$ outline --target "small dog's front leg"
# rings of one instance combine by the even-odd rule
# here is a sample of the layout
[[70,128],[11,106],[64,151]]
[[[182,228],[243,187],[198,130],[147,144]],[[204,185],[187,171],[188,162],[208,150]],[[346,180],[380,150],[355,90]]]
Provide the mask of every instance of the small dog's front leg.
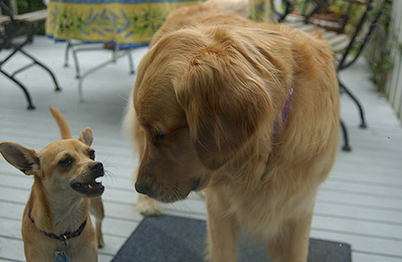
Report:
[[104,212],[104,208],[101,196],[96,198],[92,198],[91,200],[90,211],[95,217],[95,223],[96,235],[98,246],[99,247],[103,247],[104,243],[103,238],[103,234],[101,229],[103,220],[105,215]]

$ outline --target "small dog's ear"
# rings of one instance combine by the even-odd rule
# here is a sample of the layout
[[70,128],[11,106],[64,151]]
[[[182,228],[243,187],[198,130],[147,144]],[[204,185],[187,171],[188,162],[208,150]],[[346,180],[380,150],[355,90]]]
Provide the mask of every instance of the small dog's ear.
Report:
[[270,118],[272,111],[271,99],[260,78],[247,68],[240,62],[234,63],[214,54],[206,54],[196,60],[184,77],[182,84],[176,91],[177,99],[186,112],[188,123],[198,156],[203,164],[211,170],[217,170],[238,154],[256,132],[264,125],[269,128],[265,120]]
[[93,140],[93,134],[91,129],[89,128],[85,128],[84,130],[80,132],[80,136],[79,136],[78,140],[89,146],[92,144]]
[[35,151],[31,149],[26,148],[18,144],[9,142],[2,142],[0,145],[0,153],[2,154],[6,161],[27,175],[32,175],[36,172],[40,171],[40,162]]

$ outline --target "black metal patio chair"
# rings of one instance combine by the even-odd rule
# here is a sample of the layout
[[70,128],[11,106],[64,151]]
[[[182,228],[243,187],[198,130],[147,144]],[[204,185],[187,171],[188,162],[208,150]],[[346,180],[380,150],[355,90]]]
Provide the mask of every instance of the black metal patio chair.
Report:
[[[286,7],[279,7],[274,5],[274,0],[271,0],[271,5],[273,12],[277,14],[278,21],[292,27],[295,27],[307,32],[314,33],[318,26],[322,32],[322,36],[328,42],[335,54],[337,72],[349,67],[359,58],[375,28],[379,19],[383,12],[386,5],[392,4],[392,0],[380,0],[376,1],[370,0],[343,0],[345,7],[345,14],[342,18],[335,22],[323,22],[313,16],[329,5],[329,0],[307,0],[299,15],[290,14],[295,4],[289,0],[282,1]],[[367,128],[364,111],[362,106],[358,99],[347,87],[340,79],[338,74],[338,81],[341,92],[345,93],[356,103],[360,116],[361,121],[359,127],[362,128]],[[346,34],[344,31],[345,27],[352,17],[356,20],[356,14],[352,12],[357,6],[360,11],[358,21],[354,28],[353,32]],[[344,144],[342,148],[345,151],[352,151],[349,142],[349,137],[345,123],[341,120],[340,126],[344,137]],[[327,30],[328,26],[336,29]]]
[[[61,91],[55,76],[51,70],[43,64],[41,63],[34,57],[22,49],[27,44],[33,42],[33,38],[44,23],[45,23],[47,16],[46,6],[39,0],[44,10],[32,11],[32,2],[28,0],[29,7],[29,11],[23,14],[14,15],[12,11],[5,0],[0,0],[0,6],[1,10],[0,17],[0,52],[6,49],[10,49],[5,57],[0,60],[0,73],[9,79],[22,89],[26,97],[28,104],[28,109],[35,109],[30,95],[26,86],[17,79],[16,75],[29,68],[34,65],[37,65],[44,69],[51,77],[55,85],[55,91]],[[15,71],[10,73],[5,70],[5,64],[11,60],[16,54],[21,54],[31,60],[32,62]]]

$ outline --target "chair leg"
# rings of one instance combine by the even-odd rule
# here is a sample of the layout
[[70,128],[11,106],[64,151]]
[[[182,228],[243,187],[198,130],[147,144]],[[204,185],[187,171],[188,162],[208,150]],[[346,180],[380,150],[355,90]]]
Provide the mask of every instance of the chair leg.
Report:
[[76,79],[79,79],[81,77],[79,64],[77,55],[77,51],[75,50],[74,46],[71,47],[72,55],[74,60],[76,72]]
[[366,122],[365,121],[365,117],[363,109],[360,103],[357,99],[346,87],[339,79],[339,77],[338,76],[338,81],[339,85],[342,89],[344,91],[349,95],[356,104],[359,110],[360,115],[361,119],[361,123],[359,127],[364,129],[367,128]]
[[17,80],[13,77],[9,75],[5,72],[2,70],[0,70],[0,72],[8,78],[15,83],[21,88],[24,93],[28,103],[27,109],[30,110],[34,110],[35,108],[35,107],[32,102],[31,97],[28,91],[22,83]]
[[81,77],[78,59],[77,55],[77,51],[80,51],[75,49],[75,46],[79,45],[83,45],[81,44],[74,44],[70,38],[68,41],[67,39],[67,43],[65,51],[65,56],[64,67],[68,67],[69,63],[69,52],[71,51],[74,62],[76,74],[76,79],[78,79]]
[[61,91],[61,90],[56,79],[56,78],[51,70],[41,63],[39,62],[33,57],[24,51],[25,50],[19,49],[20,52],[32,60],[33,60],[36,65],[38,65],[48,72],[51,77],[52,77],[53,81],[55,84],[55,91]]
[[344,147],[343,145],[342,150],[346,152],[350,152],[351,150],[351,148],[349,144],[349,137],[346,126],[342,120],[340,120],[340,125],[343,133],[344,141]]
[[71,47],[71,40],[67,40],[67,43],[65,53],[64,67],[68,67],[69,53],[69,51]]
[[135,72],[134,66],[133,59],[131,55],[131,52],[129,51],[127,51],[127,54],[129,62],[130,74],[134,74]]

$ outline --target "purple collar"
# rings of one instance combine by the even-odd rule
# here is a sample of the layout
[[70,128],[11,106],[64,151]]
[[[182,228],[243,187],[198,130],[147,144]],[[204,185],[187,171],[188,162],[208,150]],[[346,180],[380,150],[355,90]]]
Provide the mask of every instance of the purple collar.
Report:
[[[77,237],[81,234],[85,227],[87,222],[87,219],[85,219],[85,220],[75,232],[67,232],[61,235],[57,235],[52,233],[48,233],[43,231],[39,229],[39,231],[45,235],[45,236],[61,241],[66,244],[66,242],[67,240],[72,238]],[[35,222],[31,216],[31,211],[29,208],[28,213],[28,217],[33,224]]]
[[276,120],[274,125],[273,136],[274,137],[275,137],[281,128],[287,117],[290,107],[292,99],[293,91],[293,79],[291,85],[289,92],[289,94],[286,101],[285,100],[285,104],[281,111],[281,117],[282,123]]

